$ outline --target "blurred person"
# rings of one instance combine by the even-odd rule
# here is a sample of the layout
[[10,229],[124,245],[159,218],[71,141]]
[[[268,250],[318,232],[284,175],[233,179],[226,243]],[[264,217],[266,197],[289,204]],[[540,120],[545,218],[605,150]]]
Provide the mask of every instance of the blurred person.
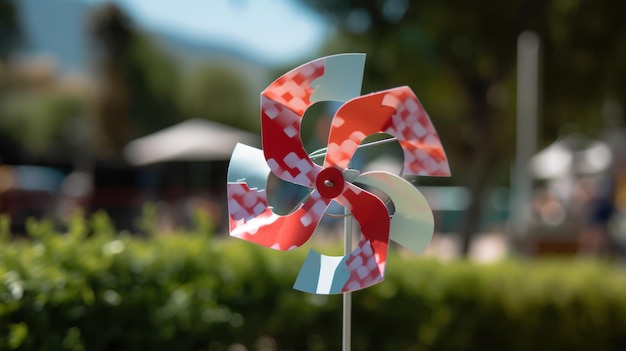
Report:
[[582,254],[600,255],[613,253],[619,250],[619,244],[616,237],[611,233],[613,218],[619,214],[620,202],[626,176],[626,132],[623,127],[623,112],[620,103],[608,101],[604,108],[605,122],[605,131],[602,138],[610,150],[610,166],[596,177],[593,186],[593,195],[589,202],[589,225],[581,236],[581,244]]
[[579,253],[584,256],[597,256],[609,253],[610,248],[609,235],[609,223],[615,211],[615,188],[613,178],[610,173],[597,176],[594,180],[589,180],[590,184],[587,185],[590,191],[590,196],[587,205],[587,222],[579,237]]
[[615,101],[608,101],[604,106],[603,111],[606,123],[606,129],[603,138],[609,146],[613,155],[612,165],[609,173],[613,180],[613,208],[612,217],[609,221],[609,238],[613,251],[623,256],[626,256],[626,129],[624,126],[624,115],[623,106],[619,103]]
[[616,182],[615,199],[615,212],[610,224],[610,230],[611,238],[615,245],[615,249],[618,254],[622,256],[626,256],[626,170],[622,170],[618,175]]
[[533,213],[540,221],[542,223],[554,226],[562,224],[566,220],[567,212],[563,202],[553,193],[544,188],[539,188],[534,191],[532,203],[532,207]]

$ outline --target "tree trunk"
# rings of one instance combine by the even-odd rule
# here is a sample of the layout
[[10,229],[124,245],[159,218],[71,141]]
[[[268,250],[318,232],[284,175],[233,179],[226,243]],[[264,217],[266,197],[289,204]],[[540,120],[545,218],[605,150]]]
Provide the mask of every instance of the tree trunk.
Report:
[[461,247],[461,254],[464,258],[467,256],[473,236],[480,230],[483,214],[483,205],[490,178],[493,168],[493,142],[494,138],[493,131],[494,125],[493,112],[488,103],[487,98],[488,82],[483,80],[475,80],[469,83],[469,89],[472,100],[472,113],[470,117],[472,125],[471,154],[471,163],[467,186],[470,196],[470,200],[460,229]]

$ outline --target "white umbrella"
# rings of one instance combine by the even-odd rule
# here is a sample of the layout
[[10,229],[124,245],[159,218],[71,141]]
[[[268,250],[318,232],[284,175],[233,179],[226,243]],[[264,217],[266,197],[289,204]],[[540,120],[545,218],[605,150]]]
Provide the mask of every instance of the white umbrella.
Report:
[[259,145],[259,140],[256,135],[211,121],[200,119],[191,119],[146,136],[131,141],[124,149],[124,154],[128,162],[134,165],[141,165],[169,161],[199,161],[228,160],[236,144],[241,143],[252,145]]
[[534,177],[541,179],[553,179],[575,174],[597,174],[605,171],[610,167],[612,160],[612,153],[610,148],[605,142],[588,139],[580,135],[570,135],[553,143],[532,157],[530,161],[530,169]]
[[557,178],[560,177],[565,176],[570,172],[574,158],[571,150],[562,141],[557,141],[539,152],[530,159],[530,166],[532,173],[536,178],[543,179]]

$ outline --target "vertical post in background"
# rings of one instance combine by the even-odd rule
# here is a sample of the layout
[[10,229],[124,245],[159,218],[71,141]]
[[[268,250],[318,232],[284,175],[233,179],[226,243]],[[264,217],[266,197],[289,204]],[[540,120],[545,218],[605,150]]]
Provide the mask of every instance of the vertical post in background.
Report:
[[532,199],[532,180],[528,170],[528,162],[535,153],[537,148],[539,91],[539,65],[540,43],[538,35],[531,31],[524,31],[519,35],[517,46],[518,51],[517,60],[517,113],[516,136],[516,154],[512,186],[512,192],[511,205],[512,231],[514,235],[520,235],[527,231],[529,218],[529,206]]
[[[343,307],[342,340],[342,351],[351,351],[351,296],[351,292],[347,292],[343,294]],[[352,250],[352,224],[353,218],[347,208],[345,209],[344,228],[344,255],[349,255]]]

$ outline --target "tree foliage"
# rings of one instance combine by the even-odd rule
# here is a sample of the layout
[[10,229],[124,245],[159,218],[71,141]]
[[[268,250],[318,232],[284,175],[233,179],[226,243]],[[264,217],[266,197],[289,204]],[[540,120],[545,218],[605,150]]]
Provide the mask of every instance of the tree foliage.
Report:
[[626,4],[617,0],[601,0],[507,1],[486,0],[471,2],[458,0],[428,1],[390,0],[377,1],[368,0],[320,1],[300,0],[328,17],[338,30],[327,45],[326,52],[362,51],[368,53],[365,78],[367,91],[399,85],[411,85],[433,118],[450,158],[454,182],[469,186],[472,196],[462,231],[466,251],[472,234],[480,229],[482,199],[491,184],[506,182],[511,165],[514,149],[515,104],[514,95],[517,38],[523,30],[532,30],[538,33],[543,46],[543,119],[541,123],[543,140],[553,140],[564,123],[573,123],[591,134],[597,134],[604,125],[600,116],[603,105],[609,98],[625,105],[626,57],[626,27],[620,17],[626,10]]
[[6,60],[9,55],[13,50],[19,41],[21,33],[20,32],[16,8],[11,0],[0,0],[0,61]]
[[[62,92],[38,92],[25,89],[18,89],[14,87],[9,91],[4,93],[0,101],[0,129],[13,138],[17,138],[21,145],[31,152],[40,152],[49,149],[51,145],[68,147],[73,141],[70,136],[72,124],[81,117],[85,106],[85,97]],[[29,128],[24,128],[25,124]]]
[[242,128],[250,129],[259,123],[251,120],[252,113],[244,101],[245,83],[240,75],[226,67],[212,64],[184,70],[174,61],[152,40],[150,35],[137,30],[131,20],[120,8],[112,4],[105,4],[93,15],[90,28],[92,36],[99,49],[99,68],[101,87],[95,110],[95,129],[100,132],[99,139],[101,152],[117,156],[125,144],[132,139],[151,133],[189,118],[204,118]]
[[95,128],[99,133],[99,145],[102,153],[112,155],[118,155],[123,146],[133,138],[141,136],[168,126],[181,119],[174,96],[177,83],[177,71],[174,65],[151,41],[147,36],[136,29],[129,18],[120,8],[113,4],[105,4],[94,13],[90,23],[91,33],[99,52],[99,68],[101,87],[98,101],[95,110]]
[[[211,64],[199,67],[189,73],[184,80],[178,96],[182,109],[186,116],[209,119],[221,123],[245,129],[258,126],[258,117],[251,112],[252,108],[246,104],[245,96],[245,82],[239,74],[224,66]],[[254,122],[250,119],[254,115]]]
[[[0,216],[0,348],[23,350],[316,350],[339,350],[341,343],[341,296],[324,296],[307,294],[291,289],[307,249],[278,252],[239,240],[216,238],[199,220],[195,231],[143,237],[117,233],[105,212],[97,212],[91,218],[73,217],[66,232],[57,232],[49,222],[27,221],[30,240],[12,240],[7,216]],[[392,249],[389,256],[385,282],[353,294],[352,350],[623,350],[626,345],[626,280],[622,270],[604,263],[575,260],[506,261],[490,265],[477,265],[467,261],[441,262],[408,256]],[[340,247],[325,247],[339,251]]]

